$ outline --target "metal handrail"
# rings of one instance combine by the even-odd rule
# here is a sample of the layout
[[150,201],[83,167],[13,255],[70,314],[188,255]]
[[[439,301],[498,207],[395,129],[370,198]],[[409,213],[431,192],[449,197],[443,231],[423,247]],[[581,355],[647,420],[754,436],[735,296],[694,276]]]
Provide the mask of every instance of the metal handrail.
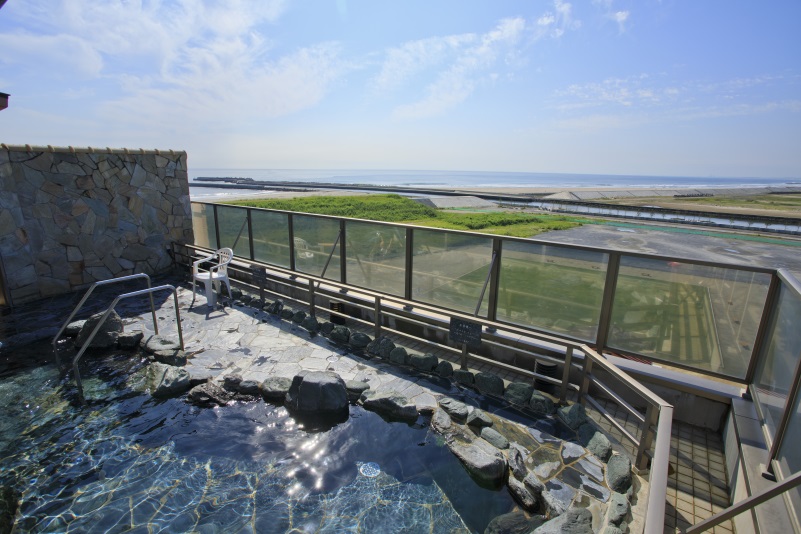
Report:
[[[173,294],[176,320],[180,345],[183,351],[184,346],[178,301],[177,292],[175,287],[171,285],[164,285],[127,293],[117,296],[109,307],[105,312],[81,348],[73,361],[73,369],[78,390],[79,398],[82,404],[86,404],[79,368],[79,361],[104,323],[110,315],[120,300],[127,298],[145,294],[149,294],[152,301],[152,293],[162,290],[171,290]],[[154,313],[154,331],[158,332],[157,327],[157,321]]]
[[764,502],[770,499],[801,485],[801,470],[776,485],[751,496],[699,523],[693,525],[684,531],[687,534],[694,534],[707,531],[713,527],[743,512],[749,511]]
[[[58,367],[61,368],[61,363],[56,344],[59,338],[88,299],[96,287],[130,280],[140,278],[146,278],[148,290],[151,288],[151,279],[146,273],[139,273],[121,277],[95,282],[89,288],[63,324],[53,339],[52,344],[56,362]],[[151,293],[150,297],[151,311],[155,327],[155,333],[158,334],[158,330],[156,318],[155,306]]]

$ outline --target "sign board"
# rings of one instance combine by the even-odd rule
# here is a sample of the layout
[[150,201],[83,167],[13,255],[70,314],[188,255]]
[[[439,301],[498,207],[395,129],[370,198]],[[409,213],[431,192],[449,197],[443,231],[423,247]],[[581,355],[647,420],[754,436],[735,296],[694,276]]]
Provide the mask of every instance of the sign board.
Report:
[[457,343],[463,343],[471,348],[478,348],[481,344],[481,333],[482,327],[480,323],[465,320],[457,318],[451,318],[449,329],[449,337],[452,342]]
[[266,270],[265,268],[256,264],[251,264],[250,268],[253,278],[258,282],[262,281],[266,281],[267,277]]

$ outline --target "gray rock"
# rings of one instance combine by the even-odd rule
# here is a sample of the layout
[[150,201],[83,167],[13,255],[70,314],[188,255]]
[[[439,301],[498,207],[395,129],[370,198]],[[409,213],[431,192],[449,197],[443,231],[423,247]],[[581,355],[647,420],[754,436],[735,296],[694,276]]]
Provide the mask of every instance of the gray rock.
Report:
[[238,386],[238,392],[247,395],[260,396],[260,392],[259,383],[254,380],[242,380]]
[[369,336],[363,333],[359,332],[352,332],[349,339],[349,344],[353,349],[361,351],[361,350],[365,350],[368,345],[372,340]]
[[581,444],[594,455],[602,461],[607,462],[611,456],[612,452],[612,446],[606,435],[599,431],[590,423],[584,423],[578,430],[578,437]]
[[480,483],[496,487],[500,486],[504,481],[506,475],[507,465],[504,456],[496,449],[487,444],[482,446],[480,440],[473,443],[465,443],[453,441],[447,443],[449,448],[463,464],[471,475]]
[[294,377],[286,398],[286,405],[289,410],[302,415],[318,415],[337,414],[346,413],[348,409],[348,398],[344,381],[338,374],[328,371],[302,371]]
[[185,392],[190,389],[190,382],[189,373],[184,369],[168,365],[157,363],[153,363],[148,368],[148,373],[147,377],[151,395],[158,398],[165,398],[177,396]]
[[391,352],[396,348],[395,344],[388,338],[381,338],[379,342],[378,351],[379,356],[384,359],[389,360]]
[[516,443],[511,443],[507,455],[507,461],[513,476],[522,481],[527,476],[528,472],[525,462],[528,456],[528,452],[523,447]]
[[329,336],[330,339],[335,342],[343,345],[348,343],[351,334],[350,329],[344,326],[340,325],[333,326],[333,328]]
[[445,378],[449,378],[453,376],[454,370],[452,365],[449,361],[443,360],[440,361],[435,370],[436,374],[437,374],[441,377]]
[[320,329],[320,325],[318,321],[315,316],[310,315],[304,318],[300,325],[303,328],[312,334],[316,334]]
[[488,427],[481,428],[480,437],[482,438],[498,449],[507,449],[510,445],[508,440],[502,435],[498,432],[492,428]]
[[506,388],[504,392],[504,398],[511,403],[528,407],[531,396],[534,391],[533,385],[522,382],[511,382]]
[[483,372],[478,372],[474,378],[476,388],[483,393],[490,394],[498,396],[502,396],[504,392],[504,384],[503,379],[493,373]]
[[[523,479],[523,483],[531,494],[536,496],[539,500],[547,491],[544,485],[537,477],[534,473],[529,472]],[[545,508],[541,511],[545,512]]]
[[320,330],[319,332],[324,336],[329,337],[335,326],[333,323],[329,322],[325,322],[320,326]]
[[[235,300],[241,299],[243,297],[243,293],[240,288],[233,287],[231,290],[231,298]],[[221,289],[223,289],[227,292],[227,287],[223,284]]]
[[567,426],[573,430],[577,430],[579,427],[587,422],[587,418],[584,406],[576,403],[569,406],[565,406],[558,409],[557,413],[559,417]]
[[486,412],[477,408],[473,408],[468,414],[466,421],[468,425],[479,428],[488,427],[492,426],[493,422],[492,420]]
[[263,381],[260,387],[262,397],[268,401],[278,401],[283,402],[292,384],[292,380],[289,377],[275,376],[273,377],[269,377]]
[[535,512],[539,511],[539,499],[531,493],[524,483],[512,477],[507,482],[507,486],[510,493],[513,497],[515,501],[519,503],[522,508],[528,512]]
[[122,349],[133,349],[139,346],[139,344],[144,335],[142,332],[131,332],[129,333],[123,332],[118,335],[117,340],[118,347]]
[[457,383],[468,386],[473,386],[475,381],[474,374],[468,370],[455,369],[453,375],[453,376]]
[[534,391],[530,397],[529,404],[529,408],[537,414],[550,415],[556,412],[556,408],[553,401],[538,391]]
[[3,485],[0,489],[0,532],[6,534],[15,531],[14,526],[15,518],[23,495],[14,487],[7,482],[8,485]]
[[464,403],[448,397],[443,397],[438,402],[439,406],[448,413],[449,416],[459,422],[465,422],[467,419],[469,411],[469,407]]
[[230,374],[223,377],[223,388],[231,392],[239,392],[239,385],[243,379],[241,375],[237,374]]
[[389,357],[389,361],[397,365],[408,365],[409,357],[405,348],[401,347],[395,347],[390,353]]
[[64,335],[69,337],[73,337],[77,336],[82,328],[86,322],[86,320],[78,320],[72,322],[68,324],[64,331]]
[[620,493],[613,492],[610,499],[608,507],[607,518],[608,522],[613,525],[618,526],[625,520],[631,509],[630,504],[626,496]]
[[190,383],[191,389],[198,385],[205,383],[213,379],[213,375],[207,371],[199,370],[193,371],[189,370],[190,379]]
[[292,320],[294,313],[291,309],[285,308],[283,308],[280,313],[280,317],[285,320]]
[[277,300],[272,303],[263,307],[264,311],[274,315],[279,315],[282,311],[284,306],[283,301]]
[[406,398],[393,391],[376,394],[365,399],[362,404],[364,408],[380,414],[391,420],[398,420],[412,423],[416,421],[418,417],[417,409],[414,404],[410,404]]
[[370,388],[369,384],[365,382],[353,380],[346,380],[345,383],[349,402],[354,402],[360,399],[362,395]]
[[[242,303],[242,305],[246,305],[244,306],[250,305],[254,298],[253,296],[246,294],[242,294],[239,298],[239,299]],[[235,292],[237,290],[235,290],[231,292]]]
[[575,443],[569,442],[563,442],[562,446],[561,455],[562,460],[565,465],[569,464],[575,461],[583,456],[587,453],[586,449]]
[[624,534],[624,531],[620,528],[616,526],[612,525],[607,525],[603,531],[602,534]]
[[433,354],[428,353],[424,354],[412,354],[409,358],[409,362],[412,367],[421,371],[430,372],[437,368],[438,360]]
[[365,353],[372,356],[379,356],[380,339],[373,339],[364,349]]
[[207,382],[191,388],[187,396],[187,401],[191,404],[203,407],[218,406],[224,406],[235,397],[233,393],[226,390],[213,382]]
[[[109,348],[115,346],[119,334],[124,331],[122,320],[116,312],[112,311],[100,328],[91,343],[89,348]],[[82,347],[86,342],[94,329],[103,317],[104,312],[90,316],[84,324],[77,336],[75,343],[77,347]]]
[[440,408],[435,411],[435,412],[431,420],[431,426],[433,429],[441,434],[446,434],[451,427],[452,423],[451,417],[444,409]]
[[553,517],[563,514],[570,506],[577,493],[576,490],[556,478],[552,478],[545,485],[546,490],[542,494],[548,511],[546,515]]
[[305,319],[306,319],[307,315],[304,311],[298,311],[293,314],[293,315],[291,319],[293,323],[300,325]]
[[615,455],[610,458],[607,464],[606,477],[609,488],[618,493],[626,493],[631,486],[632,482],[631,462],[627,455]]
[[181,350],[180,343],[176,340],[157,335],[153,335],[146,338],[144,336],[139,345],[147,352],[152,354],[158,351],[165,350]]
[[592,514],[589,509],[583,508],[571,508],[557,518],[551,520],[534,530],[531,534],[593,534],[592,525]]
[[535,515],[528,517],[523,512],[515,511],[498,516],[491,520],[485,530],[483,534],[528,534],[546,521],[545,517],[541,515]]
[[186,365],[187,361],[186,353],[182,350],[174,350],[166,349],[155,351],[153,354],[154,359],[158,362],[168,365],[182,367]]

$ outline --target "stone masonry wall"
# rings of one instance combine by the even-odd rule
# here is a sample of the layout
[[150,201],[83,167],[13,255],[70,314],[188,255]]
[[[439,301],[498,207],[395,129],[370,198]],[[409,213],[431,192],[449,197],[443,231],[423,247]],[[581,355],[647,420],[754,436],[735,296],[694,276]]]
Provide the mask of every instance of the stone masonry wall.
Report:
[[84,288],[96,281],[137,273],[155,274],[171,265],[170,242],[193,243],[193,236],[185,152],[161,151],[15,146],[0,144],[0,256],[5,277],[5,294],[13,305]]

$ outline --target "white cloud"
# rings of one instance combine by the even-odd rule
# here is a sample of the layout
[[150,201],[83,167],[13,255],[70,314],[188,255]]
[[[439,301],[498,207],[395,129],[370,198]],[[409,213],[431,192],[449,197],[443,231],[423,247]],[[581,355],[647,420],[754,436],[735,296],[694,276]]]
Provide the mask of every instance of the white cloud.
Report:
[[465,46],[473,42],[478,38],[475,34],[463,34],[441,37],[436,37],[412,41],[388,50],[380,72],[372,83],[374,90],[380,92],[394,89],[401,85],[414,75],[428,68],[438,65],[454,56]]
[[0,50],[4,50],[0,57],[0,64],[14,64],[21,65],[23,70],[40,70],[45,69],[59,77],[68,75],[73,76],[77,74],[87,77],[97,77],[102,70],[104,63],[102,55],[84,40],[71,35],[36,35],[26,32],[16,32],[14,33],[0,33]]
[[535,39],[539,39],[544,37],[559,38],[569,30],[575,30],[581,27],[581,22],[573,18],[572,9],[572,5],[561,0],[554,0],[554,12],[549,11],[540,16],[536,22]]
[[417,119],[437,115],[459,104],[468,98],[482,79],[491,80],[492,71],[488,72],[496,64],[503,51],[511,51],[522,36],[526,26],[525,20],[519,17],[501,20],[492,30],[474,39],[462,41],[468,45],[461,50],[449,68],[439,74],[436,80],[427,87],[425,97],[417,102],[397,107],[392,115],[396,118],[403,119]]
[[625,29],[625,24],[629,17],[629,11],[617,11],[609,16],[618,24],[619,32],[624,34],[626,27]]

